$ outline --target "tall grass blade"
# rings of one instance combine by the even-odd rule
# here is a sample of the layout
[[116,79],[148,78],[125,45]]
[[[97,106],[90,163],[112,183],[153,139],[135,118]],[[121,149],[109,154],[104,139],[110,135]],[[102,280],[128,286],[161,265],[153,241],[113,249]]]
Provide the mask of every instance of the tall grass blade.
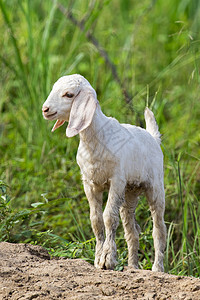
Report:
[[4,20],[10,32],[10,35],[13,47],[15,52],[17,64],[20,72],[21,74],[21,78],[23,81],[26,87],[28,92],[30,93],[27,80],[26,77],[27,77],[26,74],[24,66],[22,60],[21,56],[20,51],[17,40],[15,37],[15,34],[10,20],[9,19],[6,8],[2,0],[0,0],[0,8],[4,18]]

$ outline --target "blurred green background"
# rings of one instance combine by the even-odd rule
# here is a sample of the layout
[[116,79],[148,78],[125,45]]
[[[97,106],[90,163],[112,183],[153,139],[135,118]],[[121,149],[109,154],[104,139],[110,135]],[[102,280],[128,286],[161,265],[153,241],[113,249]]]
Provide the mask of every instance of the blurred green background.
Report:
[[[68,140],[65,135],[65,125],[52,134],[53,122],[47,122],[42,118],[41,107],[56,80],[63,75],[79,73],[86,77],[95,89],[103,111],[106,115],[115,117],[121,122],[144,126],[143,108],[148,104],[153,110],[163,136],[162,147],[165,159],[166,222],[168,234],[165,263],[166,271],[173,274],[200,276],[200,157],[200,133],[199,129],[200,111],[200,75],[199,71],[200,57],[200,2],[196,0],[168,0],[164,1],[108,0],[41,1],[37,0],[0,0],[0,92],[0,241],[25,242],[42,245],[48,249],[52,256],[80,257],[93,263],[95,241],[90,224],[88,203],[83,191],[79,169],[76,163],[76,153],[79,141],[79,136]],[[151,269],[153,257],[152,224],[150,214],[145,198],[141,198],[136,213],[136,218],[142,229],[140,240],[140,268]],[[121,270],[127,263],[127,248],[120,223],[117,235],[118,261],[117,269]]]

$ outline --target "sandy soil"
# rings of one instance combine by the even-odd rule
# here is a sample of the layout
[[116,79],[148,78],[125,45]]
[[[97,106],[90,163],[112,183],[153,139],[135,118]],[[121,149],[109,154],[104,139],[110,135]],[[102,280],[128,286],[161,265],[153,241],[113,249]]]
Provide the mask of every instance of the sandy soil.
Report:
[[174,276],[162,273],[154,273],[150,271],[125,269],[123,272],[98,270],[88,263],[79,259],[75,260],[65,259],[51,259],[46,251],[42,247],[23,244],[13,244],[2,242],[0,245],[0,300],[13,299],[29,300],[34,299],[50,300],[59,299],[140,299],[148,300],[155,299],[163,300],[166,299],[180,300],[178,299],[195,300],[200,299],[200,279],[186,277]]

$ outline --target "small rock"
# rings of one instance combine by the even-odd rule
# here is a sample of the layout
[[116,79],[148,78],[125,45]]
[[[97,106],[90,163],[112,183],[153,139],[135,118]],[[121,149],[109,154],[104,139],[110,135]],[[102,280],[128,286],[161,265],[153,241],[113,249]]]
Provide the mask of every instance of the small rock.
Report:
[[186,298],[186,294],[182,292],[183,293],[179,293],[179,298],[180,300],[184,300]]
[[192,291],[196,291],[200,290],[200,286],[198,285],[197,285],[193,287],[192,290]]
[[157,294],[153,292],[148,292],[150,293],[146,293],[145,296],[146,298],[145,299],[151,300],[155,298]]
[[103,295],[106,296],[111,296],[115,294],[116,293],[114,289],[106,286],[102,286],[101,289]]

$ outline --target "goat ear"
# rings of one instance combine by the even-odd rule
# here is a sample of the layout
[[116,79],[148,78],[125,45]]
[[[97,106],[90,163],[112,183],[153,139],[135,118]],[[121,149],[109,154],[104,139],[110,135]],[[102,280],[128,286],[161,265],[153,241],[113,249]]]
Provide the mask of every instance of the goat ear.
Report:
[[66,136],[68,137],[72,137],[76,135],[85,129],[91,124],[97,105],[98,101],[96,97],[96,94],[94,90],[89,88],[85,88],[80,91],[80,92],[76,97],[73,102],[71,110],[70,115],[68,126],[66,130]]
[[58,119],[54,125],[51,131],[53,132],[54,131],[59,127],[63,125],[65,122],[65,120],[60,120]]

